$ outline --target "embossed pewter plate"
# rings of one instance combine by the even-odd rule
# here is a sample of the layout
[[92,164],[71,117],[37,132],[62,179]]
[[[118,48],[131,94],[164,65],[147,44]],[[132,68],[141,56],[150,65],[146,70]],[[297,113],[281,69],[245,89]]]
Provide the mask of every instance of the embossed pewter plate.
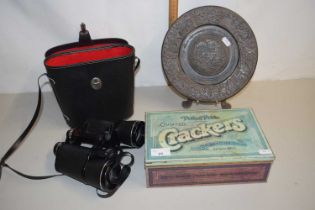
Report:
[[168,31],[165,37],[162,48],[162,64],[165,75],[172,86],[186,98],[199,101],[210,102],[222,101],[234,95],[242,89],[248,82],[251,78],[255,70],[258,58],[258,52],[257,43],[253,32],[244,19],[234,12],[226,8],[214,6],[205,6],[190,10],[177,19]]

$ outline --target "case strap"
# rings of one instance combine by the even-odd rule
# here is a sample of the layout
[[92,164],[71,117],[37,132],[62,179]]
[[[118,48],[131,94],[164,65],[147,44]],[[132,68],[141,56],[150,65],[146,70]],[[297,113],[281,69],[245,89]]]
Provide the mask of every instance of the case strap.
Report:
[[136,72],[138,68],[140,65],[140,58],[136,56],[135,55],[135,60],[134,71]]
[[17,150],[24,141],[26,136],[27,136],[30,131],[35,123],[39,115],[41,109],[42,99],[42,93],[40,85],[40,80],[43,76],[47,76],[46,72],[45,74],[40,75],[37,80],[38,88],[38,96],[37,105],[35,111],[31,120],[26,128],[23,132],[9,149],[1,159],[0,164],[0,179],[1,181],[2,170],[4,167],[8,168],[17,174],[23,177],[34,180],[38,180],[50,178],[58,176],[61,176],[62,174],[49,175],[45,176],[34,176],[25,174],[14,169],[7,164],[6,165],[6,160]]

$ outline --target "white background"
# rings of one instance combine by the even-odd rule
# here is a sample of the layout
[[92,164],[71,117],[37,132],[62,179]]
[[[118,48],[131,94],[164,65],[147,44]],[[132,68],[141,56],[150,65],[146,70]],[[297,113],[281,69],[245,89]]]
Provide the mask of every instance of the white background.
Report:
[[[168,0],[162,0],[71,0],[38,1],[32,0],[0,0],[0,93],[13,92],[23,92],[36,91],[36,77],[45,71],[43,64],[44,55],[45,51],[53,46],[75,41],[78,39],[79,24],[84,21],[93,38],[118,37],[127,39],[136,49],[136,54],[142,59],[142,66],[136,77],[136,86],[157,86],[166,84],[162,71],[160,53],[164,36],[168,28]],[[303,78],[315,78],[314,66],[315,62],[314,44],[315,30],[315,0],[309,0],[220,0],[179,0],[179,15],[195,7],[207,5],[217,5],[226,7],[238,13],[250,24],[256,36],[259,49],[259,62],[253,80],[279,80]]]

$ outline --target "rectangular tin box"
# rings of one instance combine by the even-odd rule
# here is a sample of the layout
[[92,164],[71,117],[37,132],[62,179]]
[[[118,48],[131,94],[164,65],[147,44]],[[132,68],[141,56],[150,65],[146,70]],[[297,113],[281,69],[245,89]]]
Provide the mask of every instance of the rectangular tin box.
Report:
[[262,182],[267,180],[268,175],[274,156],[272,151],[251,109],[227,109],[225,110],[197,111],[154,112],[146,112],[146,119],[145,168],[148,187],[205,184],[255,182]]

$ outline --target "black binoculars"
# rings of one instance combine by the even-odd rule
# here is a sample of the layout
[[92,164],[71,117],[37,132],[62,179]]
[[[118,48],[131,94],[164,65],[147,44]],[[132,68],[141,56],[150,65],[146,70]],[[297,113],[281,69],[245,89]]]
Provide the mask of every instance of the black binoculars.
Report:
[[134,162],[134,158],[132,154],[121,149],[125,148],[119,144],[125,144],[127,148],[140,148],[144,142],[144,121],[125,121],[117,123],[105,121],[90,120],[81,127],[79,128],[70,129],[67,133],[66,141],[57,143],[54,148],[54,152],[56,156],[55,169],[60,172],[81,182],[94,187],[97,189],[97,194],[101,197],[108,197],[112,196],[130,174],[131,168]]

